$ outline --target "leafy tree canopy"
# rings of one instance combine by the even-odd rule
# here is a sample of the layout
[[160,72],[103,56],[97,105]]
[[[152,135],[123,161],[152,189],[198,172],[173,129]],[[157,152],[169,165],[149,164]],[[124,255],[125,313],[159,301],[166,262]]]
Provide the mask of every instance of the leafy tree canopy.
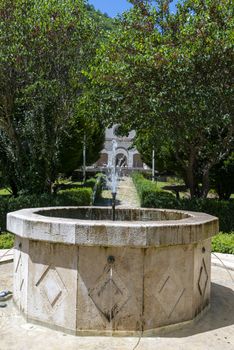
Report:
[[[90,15],[85,3],[81,0],[13,0],[2,0],[0,4],[0,161],[1,168],[8,180],[15,194],[20,191],[37,192],[49,191],[59,172],[64,170],[69,171],[80,163],[80,148],[82,144],[79,136],[84,133],[84,126],[91,133],[99,126],[86,114],[86,123],[81,124],[75,120],[80,119],[77,105],[83,90],[85,81],[82,71],[90,61],[95,52],[100,28]],[[71,159],[68,167],[64,155],[69,142],[73,145]],[[104,135],[101,131],[96,139],[98,145],[95,149],[96,158]],[[93,128],[87,126],[96,124]],[[74,131],[74,126],[80,128]]]
[[225,199],[225,200],[229,199],[232,193],[234,193],[234,152],[232,152],[227,158],[223,160],[219,163],[214,166],[211,171],[211,181],[212,187],[216,190],[218,194],[220,199]]
[[169,8],[170,1],[150,1],[132,0],[134,8],[123,15],[120,26],[108,36],[108,40],[102,43],[95,60],[87,74],[91,81],[92,89],[89,93],[89,105],[108,123],[121,122],[126,129],[136,129],[139,139],[146,139],[150,148],[154,143],[158,150],[164,147],[172,154],[176,167],[189,187],[192,196],[206,196],[209,189],[209,170],[229,154],[233,144],[234,127],[233,106],[233,85],[231,80],[233,75],[233,10],[232,0],[187,0],[179,2],[176,14],[170,13]]

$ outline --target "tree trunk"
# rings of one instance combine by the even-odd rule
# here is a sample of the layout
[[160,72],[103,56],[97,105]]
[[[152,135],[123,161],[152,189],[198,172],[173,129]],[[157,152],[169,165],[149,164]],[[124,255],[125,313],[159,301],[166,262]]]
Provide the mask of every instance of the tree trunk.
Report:
[[13,196],[16,197],[18,196],[18,189],[16,183],[11,179],[9,179],[9,183]]
[[204,170],[202,178],[202,191],[201,196],[202,198],[206,198],[208,194],[210,188],[209,173],[209,169],[205,169],[207,170]]
[[196,180],[194,168],[195,164],[195,156],[194,149],[191,149],[190,152],[188,165],[186,169],[185,168],[186,180],[186,184],[189,189],[190,193],[190,197],[193,198],[199,196],[198,185]]

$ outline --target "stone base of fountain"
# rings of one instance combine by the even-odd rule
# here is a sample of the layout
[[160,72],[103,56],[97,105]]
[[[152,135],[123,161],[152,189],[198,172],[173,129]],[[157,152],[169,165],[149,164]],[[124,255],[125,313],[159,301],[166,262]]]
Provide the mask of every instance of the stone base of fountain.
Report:
[[28,209],[8,214],[8,230],[15,234],[14,285],[14,301],[30,321],[38,322],[51,327],[76,334],[89,334],[98,335],[113,334],[130,335],[141,332],[147,336],[164,327],[192,320],[210,303],[210,237],[218,232],[218,220],[207,214],[165,210],[116,208],[116,222],[105,220],[111,216],[111,209],[94,207],[92,208],[62,208]]

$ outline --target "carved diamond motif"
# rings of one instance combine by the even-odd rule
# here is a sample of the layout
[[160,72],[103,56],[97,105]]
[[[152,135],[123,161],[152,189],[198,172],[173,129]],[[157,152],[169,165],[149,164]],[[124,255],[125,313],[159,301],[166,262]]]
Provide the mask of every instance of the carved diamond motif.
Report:
[[21,297],[21,292],[23,289],[24,283],[23,272],[22,255],[20,251],[18,254],[18,250],[16,253],[15,251],[15,271],[16,285],[15,285],[17,293],[19,293],[19,294],[17,298],[18,299],[22,298]]
[[198,287],[200,295],[203,296],[205,293],[206,288],[208,280],[208,275],[204,259],[202,259],[202,264],[200,268],[200,270],[198,282]]
[[18,256],[18,258],[17,262],[15,266],[16,266],[15,269],[15,273],[17,273],[19,269],[22,265],[21,251]]
[[55,268],[48,266],[42,274],[38,281],[37,281],[36,285],[40,290],[41,295],[42,295],[45,302],[47,308],[51,311],[59,305],[67,294],[67,291],[65,286],[61,278]]
[[115,270],[110,268],[105,272],[103,274],[99,279],[97,283],[94,288],[89,291],[89,295],[99,310],[106,318],[110,322],[119,312],[127,302],[130,297],[128,290],[120,278]]
[[155,295],[157,299],[160,303],[166,314],[167,314],[168,318],[170,318],[172,314],[183,295],[185,290],[181,284],[181,281],[172,269],[168,269],[164,274],[160,280],[157,288],[156,295]]

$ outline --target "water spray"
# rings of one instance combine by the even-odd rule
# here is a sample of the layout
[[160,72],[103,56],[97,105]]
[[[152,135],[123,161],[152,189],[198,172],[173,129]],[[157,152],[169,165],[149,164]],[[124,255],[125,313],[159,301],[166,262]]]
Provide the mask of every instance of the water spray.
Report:
[[116,217],[116,200],[117,190],[118,176],[118,172],[119,168],[117,164],[116,163],[116,158],[117,142],[116,140],[112,140],[112,148],[111,159],[109,163],[108,164],[109,172],[109,176],[107,176],[108,187],[110,188],[112,196],[112,220],[115,221]]

